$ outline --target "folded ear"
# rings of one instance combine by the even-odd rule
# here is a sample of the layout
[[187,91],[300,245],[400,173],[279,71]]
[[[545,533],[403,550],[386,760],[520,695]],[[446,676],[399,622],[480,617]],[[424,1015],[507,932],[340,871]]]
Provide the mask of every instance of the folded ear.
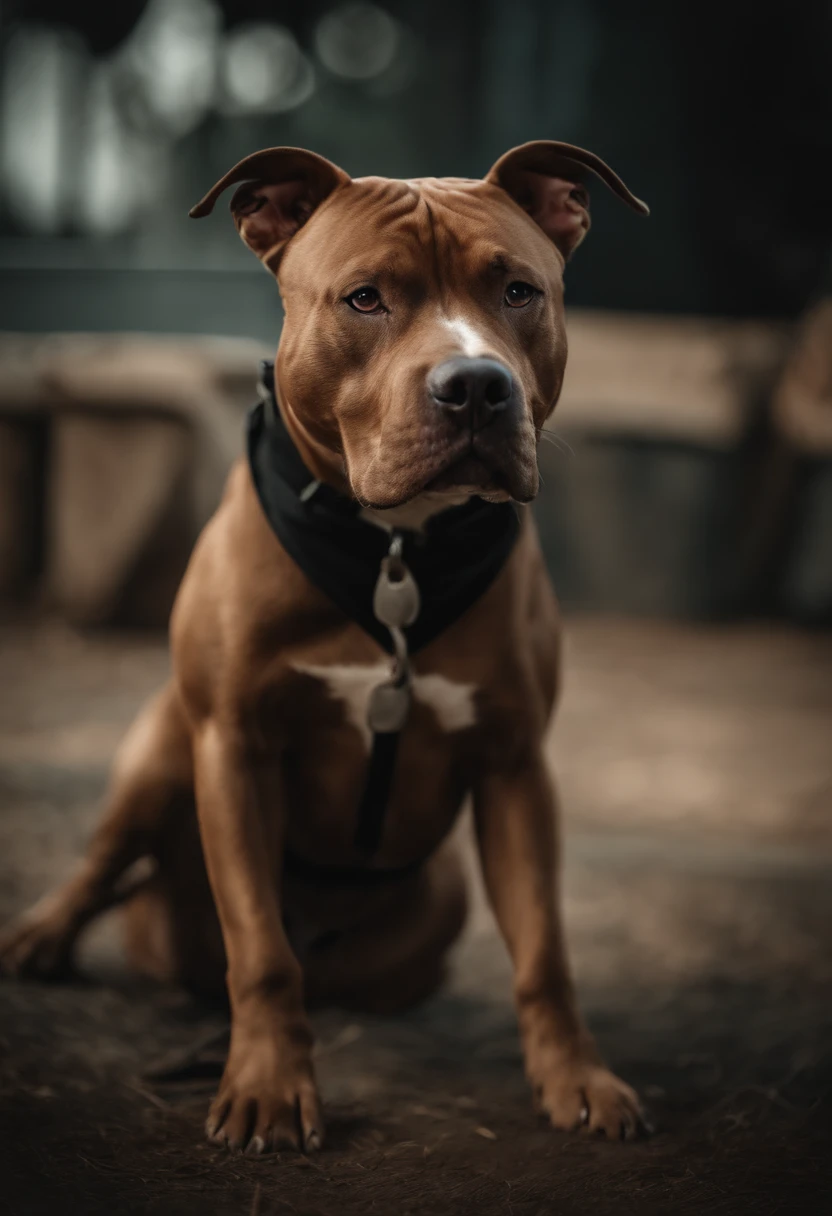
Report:
[[337,187],[351,180],[346,173],[324,158],[302,149],[282,147],[263,150],[244,158],[222,178],[189,213],[192,218],[200,218],[211,213],[217,200],[226,188],[240,182],[244,183],[233,195],[230,207],[238,231],[245,242],[269,269],[276,272],[287,242],[306,222],[315,210]]
[[645,203],[632,194],[623,182],[605,162],[592,153],[565,143],[550,141],[535,141],[517,147],[501,156],[484,180],[502,187],[534,220],[568,258],[583,239],[590,227],[589,198],[586,181],[593,176],[601,180],[628,205],[641,214],[648,215],[650,210]]

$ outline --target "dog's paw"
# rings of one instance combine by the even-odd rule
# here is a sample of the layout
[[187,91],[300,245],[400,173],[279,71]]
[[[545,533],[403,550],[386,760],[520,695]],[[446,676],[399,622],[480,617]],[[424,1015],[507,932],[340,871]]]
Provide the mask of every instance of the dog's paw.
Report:
[[0,931],[0,975],[17,978],[32,977],[47,980],[69,979],[74,973],[72,954],[75,935],[68,931],[64,921],[45,909],[41,910],[36,906]]
[[636,1092],[601,1064],[593,1062],[571,1062],[554,1068],[534,1086],[536,1103],[541,1112],[546,1114],[554,1127],[566,1131],[576,1131],[605,1137],[611,1140],[632,1140],[645,1136],[651,1131]]
[[324,1125],[314,1075],[308,1057],[291,1064],[272,1043],[265,1047],[251,1045],[245,1052],[232,1051],[216,1097],[211,1105],[206,1125],[206,1133],[212,1142],[252,1154],[259,1154],[281,1148],[289,1148],[308,1153],[321,1148],[324,1138]]

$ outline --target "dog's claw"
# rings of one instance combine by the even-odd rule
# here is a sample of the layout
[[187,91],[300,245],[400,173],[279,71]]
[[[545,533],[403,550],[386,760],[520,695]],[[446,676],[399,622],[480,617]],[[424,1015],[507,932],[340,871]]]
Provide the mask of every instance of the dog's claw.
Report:
[[633,1140],[643,1133],[646,1125],[637,1095],[632,1089],[598,1063],[577,1064],[555,1067],[542,1080],[543,1097],[542,1104],[554,1127],[613,1140]]
[[206,1124],[206,1134],[212,1142],[254,1156],[284,1148],[313,1153],[323,1144],[323,1121],[313,1075],[308,1059],[299,1060],[292,1069],[280,1057],[280,1043],[264,1049],[272,1059],[265,1061],[255,1053],[229,1057],[219,1094],[212,1105]]
[[222,1129],[230,1109],[230,1103],[226,1102],[212,1110],[206,1120],[205,1127],[206,1136],[210,1140],[219,1143],[223,1142],[225,1138],[222,1134]]

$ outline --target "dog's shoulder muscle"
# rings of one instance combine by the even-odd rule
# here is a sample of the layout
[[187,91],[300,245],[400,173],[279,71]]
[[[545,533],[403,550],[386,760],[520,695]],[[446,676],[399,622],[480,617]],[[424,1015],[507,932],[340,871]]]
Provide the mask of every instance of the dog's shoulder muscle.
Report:
[[281,671],[290,672],[293,655],[312,636],[338,625],[340,618],[336,608],[315,588],[281,546],[260,508],[247,464],[241,460],[232,467],[221,503],[201,534],[180,587],[171,620],[171,644],[174,672],[190,715],[195,718],[225,713],[245,713],[246,706],[256,702],[263,688],[279,678]]

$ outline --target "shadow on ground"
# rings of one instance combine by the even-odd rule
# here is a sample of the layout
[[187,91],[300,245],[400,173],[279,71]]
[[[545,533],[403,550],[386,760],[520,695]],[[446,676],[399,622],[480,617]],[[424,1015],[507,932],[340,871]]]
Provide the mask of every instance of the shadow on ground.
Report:
[[[648,1143],[610,1144],[553,1133],[531,1111],[508,994],[509,969],[477,888],[470,924],[442,994],[404,1018],[385,1020],[328,1012],[316,1017],[318,1068],[329,1116],[327,1147],[313,1160],[284,1153],[263,1161],[227,1155],[203,1142],[201,1127],[221,1053],[211,1044],[198,1053],[197,1076],[167,1084],[146,1075],[160,1061],[181,1060],[224,1028],[223,1011],[197,1008],[179,994],[139,985],[121,969],[114,921],[95,929],[82,952],[87,981],[66,987],[0,985],[0,1166],[4,1213],[26,1216],[67,1208],[84,1213],[237,1216],[304,1216],[585,1213],[781,1213],[824,1209],[832,1196],[832,1059],[829,1011],[832,1007],[832,828],[817,811],[829,773],[830,651],[825,640],[662,631],[574,623],[561,741],[567,814],[566,909],[584,1010],[609,1060],[646,1098],[659,1130]],[[165,676],[165,647],[150,639],[82,641],[57,632],[15,631],[3,636],[0,683],[12,693],[0,710],[0,915],[14,912],[64,874],[92,824],[111,749],[137,704]],[[611,772],[626,759],[630,775],[614,789],[614,814],[602,814]],[[709,798],[684,780],[684,764],[707,777]],[[667,755],[676,756],[676,787]]]

